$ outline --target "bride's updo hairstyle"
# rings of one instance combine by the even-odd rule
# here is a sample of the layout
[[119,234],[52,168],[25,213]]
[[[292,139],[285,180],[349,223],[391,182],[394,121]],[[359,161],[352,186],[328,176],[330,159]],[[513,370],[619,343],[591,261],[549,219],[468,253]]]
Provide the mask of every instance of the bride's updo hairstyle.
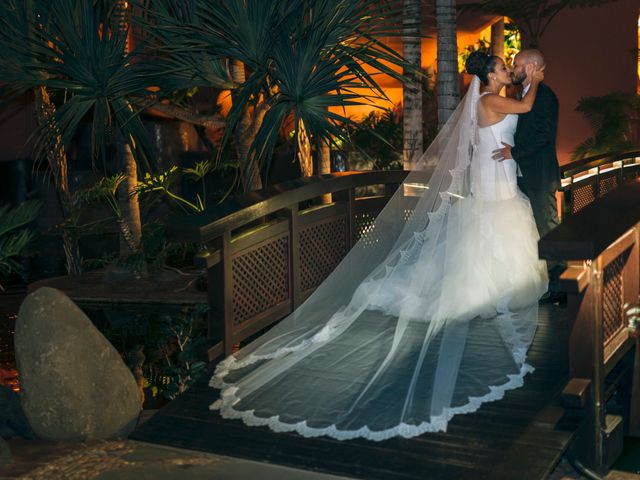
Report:
[[489,55],[479,51],[474,51],[468,57],[465,64],[466,71],[471,74],[478,76],[484,85],[488,85],[488,74],[494,72],[498,57],[494,55]]

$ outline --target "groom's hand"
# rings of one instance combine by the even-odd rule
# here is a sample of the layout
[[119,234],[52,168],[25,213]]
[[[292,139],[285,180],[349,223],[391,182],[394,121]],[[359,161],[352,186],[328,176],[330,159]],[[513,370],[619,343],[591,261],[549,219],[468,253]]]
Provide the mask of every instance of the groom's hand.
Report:
[[491,157],[495,160],[499,161],[503,161],[507,159],[512,159],[511,151],[512,147],[512,146],[506,143],[502,142],[503,148],[497,149],[493,151],[493,156]]

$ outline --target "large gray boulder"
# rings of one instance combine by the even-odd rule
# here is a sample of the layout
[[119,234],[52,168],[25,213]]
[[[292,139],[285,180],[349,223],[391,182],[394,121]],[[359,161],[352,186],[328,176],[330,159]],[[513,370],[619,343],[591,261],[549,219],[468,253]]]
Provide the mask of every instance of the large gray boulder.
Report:
[[135,379],[115,349],[95,327],[83,312],[63,293],[53,288],[43,287],[30,294],[20,307],[15,332],[15,350],[22,392],[21,397],[25,413],[35,433],[41,438],[65,441],[80,441],[88,439],[104,439],[127,436],[133,430],[141,409],[139,391]]

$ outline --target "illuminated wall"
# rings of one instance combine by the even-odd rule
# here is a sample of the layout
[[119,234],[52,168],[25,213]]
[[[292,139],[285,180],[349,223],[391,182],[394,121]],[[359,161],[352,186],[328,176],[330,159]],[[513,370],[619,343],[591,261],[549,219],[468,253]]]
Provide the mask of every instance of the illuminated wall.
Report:
[[592,134],[591,126],[575,108],[582,97],[603,95],[617,91],[632,94],[638,91],[638,64],[636,48],[638,44],[638,13],[640,9],[640,0],[620,0],[598,7],[565,9],[556,17],[542,38],[540,47],[546,58],[545,82],[553,88],[560,101],[559,133],[557,146],[561,163],[569,162],[573,149]]

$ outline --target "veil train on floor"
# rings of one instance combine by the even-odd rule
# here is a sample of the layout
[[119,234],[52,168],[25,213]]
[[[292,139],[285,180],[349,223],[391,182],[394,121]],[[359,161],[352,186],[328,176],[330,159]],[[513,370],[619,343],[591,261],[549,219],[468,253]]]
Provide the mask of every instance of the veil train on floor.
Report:
[[[453,415],[477,410],[482,403],[501,398],[505,391],[522,385],[523,377],[533,369],[524,361],[537,324],[537,297],[547,286],[520,284],[517,278],[492,274],[512,262],[500,248],[499,232],[520,214],[509,199],[479,199],[470,193],[472,165],[478,149],[477,107],[479,98],[479,82],[476,76],[462,102],[364,236],[316,291],[296,310],[265,334],[219,364],[210,385],[221,390],[219,399],[210,407],[226,418],[239,418],[249,425],[266,425],[276,431],[295,431],[305,436],[327,435],[339,439],[361,437],[379,441],[394,436],[412,437],[430,431],[444,431]],[[505,171],[497,161],[491,173],[498,181]],[[433,170],[428,182],[424,180],[425,172]]]

